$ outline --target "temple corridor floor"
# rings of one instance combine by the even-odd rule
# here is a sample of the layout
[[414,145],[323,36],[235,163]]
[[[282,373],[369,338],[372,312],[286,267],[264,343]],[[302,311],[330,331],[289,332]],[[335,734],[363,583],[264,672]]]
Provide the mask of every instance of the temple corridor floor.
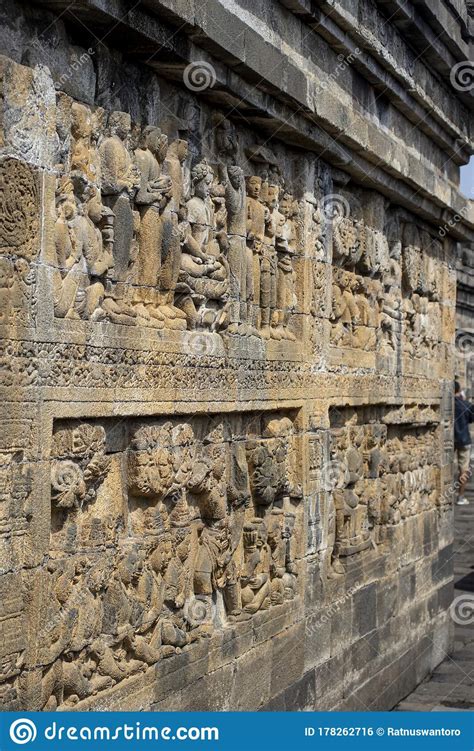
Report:
[[438,667],[435,671],[395,708],[399,711],[472,711],[474,707],[474,555],[474,486],[466,493],[470,501],[470,506],[455,506],[454,575],[455,584],[463,579],[462,585],[464,589],[454,588],[453,612],[457,598],[463,598],[458,601],[458,607],[463,604],[464,624],[454,622],[455,634],[453,652]]

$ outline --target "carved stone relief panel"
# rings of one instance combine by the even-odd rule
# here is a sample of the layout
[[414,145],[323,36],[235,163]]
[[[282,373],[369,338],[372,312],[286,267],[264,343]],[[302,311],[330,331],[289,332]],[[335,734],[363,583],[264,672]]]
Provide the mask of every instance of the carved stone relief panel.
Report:
[[36,277],[36,269],[35,262],[39,251],[40,237],[40,194],[37,174],[31,167],[20,161],[8,157],[0,159],[0,210],[2,217],[2,224],[0,228],[0,325],[27,325],[34,316],[35,304],[33,294]]
[[330,413],[331,425],[329,436],[328,462],[322,468],[322,487],[329,491],[328,547],[331,551],[332,569],[335,574],[342,573],[341,560],[388,540],[389,528],[398,525],[408,518],[425,512],[438,510],[441,502],[439,465],[437,460],[440,442],[439,415],[429,408],[412,410],[413,416],[410,422],[410,410],[379,408],[333,408]]
[[163,124],[172,137],[155,124],[135,125],[128,114],[90,108],[60,94],[57,106],[58,139],[61,143],[61,162],[57,169],[53,262],[54,314],[57,318],[111,321],[118,324],[163,330],[221,332],[231,336],[252,336],[262,339],[295,341],[298,331],[293,324],[298,295],[294,256],[305,253],[306,234],[302,202],[295,199],[269,149],[255,148],[245,157],[235,126],[216,112],[215,144],[209,156],[198,156],[188,148],[189,126],[183,119],[171,128],[165,117]]
[[292,413],[253,413],[205,417],[126,419],[125,424],[109,420],[58,421],[54,428],[51,459],[51,529],[49,561],[41,576],[40,592],[41,630],[37,640],[41,690],[36,692],[37,709],[70,706],[192,646],[196,641],[210,637],[216,629],[251,618],[255,613],[272,609],[298,596],[302,499],[298,438]]

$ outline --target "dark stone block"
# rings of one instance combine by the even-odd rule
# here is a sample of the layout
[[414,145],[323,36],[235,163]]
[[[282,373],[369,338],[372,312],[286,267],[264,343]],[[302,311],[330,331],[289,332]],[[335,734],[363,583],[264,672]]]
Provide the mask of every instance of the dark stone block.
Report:
[[362,636],[375,629],[377,621],[377,604],[376,599],[377,583],[373,583],[355,592],[352,599],[353,603],[353,613],[352,632],[355,637]]
[[399,574],[399,607],[402,608],[410,604],[414,600],[416,589],[416,578],[414,565],[412,565],[402,568]]
[[425,514],[423,520],[423,550],[425,555],[429,555],[435,550],[436,544],[436,534],[435,521],[432,515],[428,514]]
[[416,660],[418,652],[417,645],[404,654],[397,662],[398,671],[397,680],[397,687],[398,695],[396,698],[396,702],[405,697],[414,690],[417,684],[417,667]]
[[333,603],[326,608],[326,613],[331,616],[331,657],[341,652],[344,648],[348,646],[348,642],[351,638],[353,615],[353,597],[347,597],[344,595],[342,599]]
[[449,581],[438,589],[438,610],[448,610],[453,601],[455,595],[454,590],[454,581]]
[[316,699],[315,710],[320,711],[329,710],[332,706],[343,699],[344,694],[343,689],[344,685],[345,675],[350,669],[350,655],[346,652],[331,659],[316,668],[314,672],[315,680],[315,693]]
[[301,676],[304,670],[304,645],[305,635],[303,622],[287,629],[273,638],[272,643],[272,666],[270,696],[275,696],[296,682]]
[[380,643],[378,631],[374,631],[352,644],[350,651],[353,671],[357,672],[363,670],[368,666],[374,667],[374,662],[379,656],[379,649]]
[[245,38],[248,25],[233,13],[231,13],[217,0],[200,1],[196,3],[195,18],[195,24],[203,29],[203,34],[195,33],[194,38],[197,43],[213,52],[219,50],[220,56],[224,55],[223,61],[228,64],[232,64],[242,61],[245,56]]
[[251,70],[251,76],[260,81],[262,77],[280,90],[284,84],[286,74],[287,60],[279,50],[263,40],[259,33],[248,27],[245,33],[245,63]]
[[449,578],[452,576],[453,564],[453,548],[452,544],[450,544],[439,551],[437,557],[433,560],[432,569],[433,582],[437,583]]
[[409,621],[411,626],[415,628],[422,624],[426,620],[427,608],[427,603],[426,599],[419,601],[415,600],[412,604],[409,610]]
[[319,561],[309,562],[306,567],[305,592],[305,605],[306,611],[311,611],[315,607],[320,607],[320,606],[324,599],[323,587],[321,569]]
[[287,68],[287,89],[298,102],[302,105],[309,105],[308,82],[307,78],[303,71],[296,67],[290,62]]
[[314,613],[305,620],[305,658],[304,667],[306,671],[326,660],[331,656],[331,617],[327,615],[324,609],[320,612]]
[[385,579],[377,583],[377,616],[379,624],[383,624],[396,614],[398,606],[398,598],[399,588],[398,577],[395,579]]
[[287,711],[301,711],[307,709],[314,710],[316,696],[315,691],[315,678],[314,671],[308,671],[301,679],[291,686],[285,692],[285,703]]
[[431,657],[434,632],[430,631],[417,643],[416,648],[415,664],[416,666],[416,684],[421,683],[431,670]]
[[235,662],[235,670],[229,690],[231,697],[230,707],[235,711],[252,711],[270,699],[270,684],[272,664],[272,646],[270,642],[249,651]]
[[189,685],[185,683],[185,690],[182,691],[182,711],[223,711],[231,709],[230,700],[230,688],[233,678],[233,665],[229,664],[207,675],[201,679]]
[[438,611],[438,591],[434,591],[429,597],[427,603],[428,618],[433,619]]
[[355,686],[353,691],[348,691],[345,700],[346,706],[351,700],[352,710],[367,711],[385,711],[394,707],[415,685],[415,664],[407,664],[414,657],[409,658],[405,656],[393,662],[368,680],[361,686]]
[[267,712],[275,712],[286,711],[285,691],[278,696],[274,698],[267,703],[261,707],[260,711]]

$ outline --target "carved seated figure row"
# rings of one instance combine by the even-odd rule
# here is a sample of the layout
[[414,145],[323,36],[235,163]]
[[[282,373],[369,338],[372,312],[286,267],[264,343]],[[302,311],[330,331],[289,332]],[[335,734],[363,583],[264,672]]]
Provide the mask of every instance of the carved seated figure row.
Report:
[[388,526],[397,524],[408,517],[437,507],[439,497],[439,471],[436,465],[436,426],[408,430],[406,425],[400,429],[400,434],[388,438],[387,426],[381,423],[361,425],[352,422],[346,426],[331,430],[331,457],[329,485],[326,489],[330,490],[330,507],[328,535],[331,564],[329,571],[330,577],[344,572],[339,558],[358,553],[371,545],[371,540],[378,544],[386,539]]
[[[133,432],[128,449],[118,458],[106,453],[107,433],[102,425],[82,423],[65,427],[56,434],[51,472],[54,529],[63,528],[62,540],[75,540],[75,548],[55,549],[47,575],[48,596],[43,631],[40,636],[43,666],[41,708],[53,709],[63,704],[72,705],[188,647],[197,640],[211,635],[218,624],[249,619],[255,613],[295,598],[297,581],[295,539],[296,507],[302,495],[292,470],[292,421],[285,417],[268,420],[262,437],[242,442],[224,440],[221,427],[214,428],[213,437],[198,438],[191,424],[166,422],[141,426]],[[103,497],[115,461],[122,467],[116,475],[126,475],[127,512],[111,535],[98,533],[100,526],[109,527],[112,501]],[[89,537],[80,526],[89,527],[92,514],[95,534]]]
[[[442,252],[439,241],[434,240],[425,232],[421,232],[412,224],[402,225],[392,218],[385,228],[385,233],[365,226],[361,218],[346,216],[334,226],[333,249],[332,325],[331,342],[336,346],[378,351],[386,356],[402,351],[411,357],[432,359],[437,356],[441,336],[440,331],[441,309],[439,304],[441,267],[438,262]],[[367,251],[368,237],[372,237],[371,244],[375,249],[372,254]],[[369,257],[374,261],[370,264],[361,262]]]
[[292,257],[295,252],[294,199],[279,186],[254,175],[246,178],[238,164],[220,164],[217,172],[204,160],[194,165],[189,174],[188,143],[179,137],[169,144],[167,136],[155,125],[133,130],[129,115],[121,112],[110,112],[105,134],[100,117],[81,104],[72,103],[70,110],[70,145],[60,166],[56,195],[54,309],[56,317],[107,320],[126,325],[139,325],[160,329],[200,329],[278,339],[295,339],[289,326],[291,313],[296,309],[295,278]]

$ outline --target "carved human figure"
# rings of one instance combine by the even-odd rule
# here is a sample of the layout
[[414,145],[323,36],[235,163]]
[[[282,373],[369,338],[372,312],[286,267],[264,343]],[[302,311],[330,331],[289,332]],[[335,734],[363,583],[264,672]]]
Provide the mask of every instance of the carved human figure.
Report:
[[289,328],[289,319],[296,306],[295,283],[295,274],[292,258],[295,252],[296,234],[294,221],[295,211],[293,196],[288,193],[284,193],[279,204],[280,215],[276,235],[277,265],[277,281],[275,323],[278,332],[282,339],[288,339],[293,341],[297,338]]
[[182,259],[180,223],[186,221],[186,210],[185,203],[189,189],[186,185],[185,167],[188,157],[188,141],[181,139],[175,139],[168,147],[163,165],[163,174],[169,177],[171,181],[171,189],[163,209],[163,237],[161,247],[161,269],[159,277],[158,286],[160,309],[165,315],[169,327],[179,329],[186,328],[186,313],[175,305],[176,288],[180,272]]
[[364,251],[364,226],[355,209],[357,205],[353,200],[351,203],[351,211],[348,216],[342,215],[337,221],[333,222],[333,260],[337,266],[343,266],[354,269],[361,258]]
[[246,178],[246,185],[247,199],[246,203],[247,211],[247,221],[246,225],[247,247],[252,254],[253,282],[253,288],[254,292],[252,309],[253,309],[251,324],[259,331],[261,324],[260,299],[261,301],[261,274],[260,270],[261,260],[263,253],[263,244],[265,232],[265,218],[267,213],[264,205],[260,199],[262,184],[262,179],[258,176],[253,175]]
[[331,333],[331,340],[334,344],[342,346],[352,346],[355,328],[360,320],[360,311],[354,293],[358,286],[358,281],[357,277],[349,272],[340,271],[335,275],[332,290],[332,308],[331,319],[333,326]]
[[71,147],[71,172],[79,172],[86,180],[99,186],[101,182],[101,171],[100,158],[94,136],[94,117],[90,110],[84,105],[74,101],[71,107],[72,122],[71,127],[72,142]]
[[136,265],[137,269],[136,276],[140,289],[137,293],[141,301],[135,306],[141,321],[154,328],[164,328],[165,314],[159,309],[158,292],[157,288],[160,279],[164,224],[162,213],[171,193],[171,178],[162,175],[162,163],[165,157],[167,146],[167,139],[156,126],[147,126],[142,132],[139,145],[135,152],[135,158],[140,174],[140,184],[135,200],[140,212],[139,251]]
[[360,445],[363,440],[363,430],[360,435],[361,437],[350,442],[347,431],[342,429],[339,439],[342,450],[337,454],[345,468],[343,487],[337,487],[334,491],[334,500],[336,512],[336,550],[340,556],[351,555],[364,549],[370,545],[370,539],[368,529],[367,508],[365,504],[361,503],[359,495],[361,491],[359,484],[363,477],[363,456]]
[[383,347],[387,351],[397,352],[401,343],[400,339],[401,335],[402,318],[403,314],[402,310],[401,289],[402,282],[401,257],[401,240],[395,239],[391,245],[389,253],[388,266],[382,270],[382,281],[384,293],[382,297],[381,328],[383,339]]
[[271,556],[270,548],[268,544],[268,532],[263,519],[257,518],[244,526],[243,534],[244,560],[243,570],[241,576],[241,598],[244,612],[253,614],[260,610],[268,609],[271,604],[270,562]]
[[213,119],[215,128],[216,150],[219,158],[229,163],[235,162],[238,150],[238,136],[234,124],[220,113],[216,113]]
[[229,294],[230,298],[229,315],[229,325],[226,333],[245,335],[257,333],[251,322],[251,307],[254,294],[252,253],[246,242],[247,227],[245,178],[242,169],[235,164],[228,167],[222,167],[222,179],[225,186],[225,203],[227,211],[227,230],[229,245],[228,255],[229,271]]
[[56,252],[59,266],[63,269],[61,283],[56,285],[55,310],[57,316],[75,318],[82,317],[93,320],[101,320],[108,315],[103,306],[106,276],[114,264],[112,253],[104,244],[102,229],[109,210],[101,203],[99,191],[93,185],[85,183],[82,177],[74,178],[75,202],[69,190],[58,196],[58,218],[56,224]]
[[262,186],[262,196],[265,207],[265,225],[260,262],[260,292],[261,336],[267,339],[271,338],[279,340],[282,338],[281,327],[277,327],[278,315],[276,311],[277,299],[277,263],[276,238],[278,227],[281,222],[281,215],[278,210],[279,186],[274,184],[269,184],[265,182]]
[[54,312],[57,317],[64,318],[79,318],[85,307],[85,291],[88,285],[87,270],[83,253],[75,198],[73,192],[72,184],[68,181],[62,180],[58,186],[56,196],[56,206],[57,216],[55,226],[55,241],[56,261],[58,272],[53,279],[54,289]]
[[184,238],[178,289],[181,307],[185,312],[189,328],[193,329],[199,326],[213,330],[219,330],[227,325],[228,316],[224,303],[228,288],[228,264],[222,252],[226,238],[218,227],[213,202],[211,198],[211,190],[214,180],[213,171],[204,160],[195,166],[191,173],[193,196],[186,203],[187,224],[183,234]]
[[109,116],[108,123],[109,135],[100,143],[99,151],[101,162],[101,185],[105,203],[113,212],[115,216],[115,239],[114,246],[115,280],[120,281],[126,277],[129,267],[134,225],[132,206],[131,202],[139,187],[139,173],[128,150],[128,142],[131,126],[131,117],[125,112],[112,112]]

